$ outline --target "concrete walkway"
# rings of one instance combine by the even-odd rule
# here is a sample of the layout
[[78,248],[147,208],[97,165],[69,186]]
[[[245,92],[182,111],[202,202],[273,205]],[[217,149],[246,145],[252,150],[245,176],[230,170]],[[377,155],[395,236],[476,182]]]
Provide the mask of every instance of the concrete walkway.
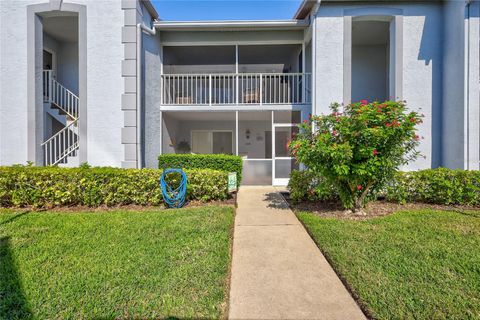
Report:
[[235,225],[230,296],[229,319],[366,319],[353,299],[301,224],[274,187],[241,187],[238,197],[238,206]]

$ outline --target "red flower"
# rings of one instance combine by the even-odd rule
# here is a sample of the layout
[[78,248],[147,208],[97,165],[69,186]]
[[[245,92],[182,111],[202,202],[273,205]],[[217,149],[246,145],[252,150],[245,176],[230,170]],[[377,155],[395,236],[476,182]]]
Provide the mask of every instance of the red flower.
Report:
[[391,125],[394,127],[399,127],[400,125],[398,121],[396,120],[394,120]]
[[357,190],[359,190],[359,191],[363,189],[362,185],[357,185]]
[[373,151],[373,155],[375,155],[375,157],[378,153],[378,152],[375,148]]
[[386,123],[386,127],[391,127],[393,125],[390,123]]
[[303,123],[306,124],[308,123],[308,120],[304,120]]
[[368,104],[368,100],[364,99],[359,102],[363,105],[364,105]]
[[337,135],[337,131],[335,130],[334,129],[332,133],[334,134],[332,135]]

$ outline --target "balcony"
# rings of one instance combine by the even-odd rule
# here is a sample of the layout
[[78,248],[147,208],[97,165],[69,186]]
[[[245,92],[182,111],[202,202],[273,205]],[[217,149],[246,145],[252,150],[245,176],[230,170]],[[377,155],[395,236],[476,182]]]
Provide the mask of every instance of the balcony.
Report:
[[231,73],[217,74],[168,74],[162,75],[162,105],[172,105],[176,106],[187,105],[217,106],[244,105],[288,105],[309,104],[311,100],[311,75],[307,73]]

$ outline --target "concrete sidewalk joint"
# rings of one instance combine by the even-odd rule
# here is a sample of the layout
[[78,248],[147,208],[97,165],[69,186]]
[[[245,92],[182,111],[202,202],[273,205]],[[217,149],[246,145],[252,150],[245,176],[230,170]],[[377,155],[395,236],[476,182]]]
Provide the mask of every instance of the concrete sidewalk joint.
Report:
[[238,196],[238,207],[235,221],[229,315],[229,319],[365,319],[364,315],[349,293],[297,218],[274,187],[241,187]]

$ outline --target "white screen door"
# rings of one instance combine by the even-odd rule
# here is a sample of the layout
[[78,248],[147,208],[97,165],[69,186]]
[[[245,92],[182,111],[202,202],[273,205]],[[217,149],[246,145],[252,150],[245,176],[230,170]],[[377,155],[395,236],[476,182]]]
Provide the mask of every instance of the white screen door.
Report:
[[298,133],[298,127],[294,124],[274,124],[273,147],[273,185],[282,186],[286,186],[288,183],[291,171],[298,168],[295,158],[291,157],[287,144],[292,138],[294,133]]

